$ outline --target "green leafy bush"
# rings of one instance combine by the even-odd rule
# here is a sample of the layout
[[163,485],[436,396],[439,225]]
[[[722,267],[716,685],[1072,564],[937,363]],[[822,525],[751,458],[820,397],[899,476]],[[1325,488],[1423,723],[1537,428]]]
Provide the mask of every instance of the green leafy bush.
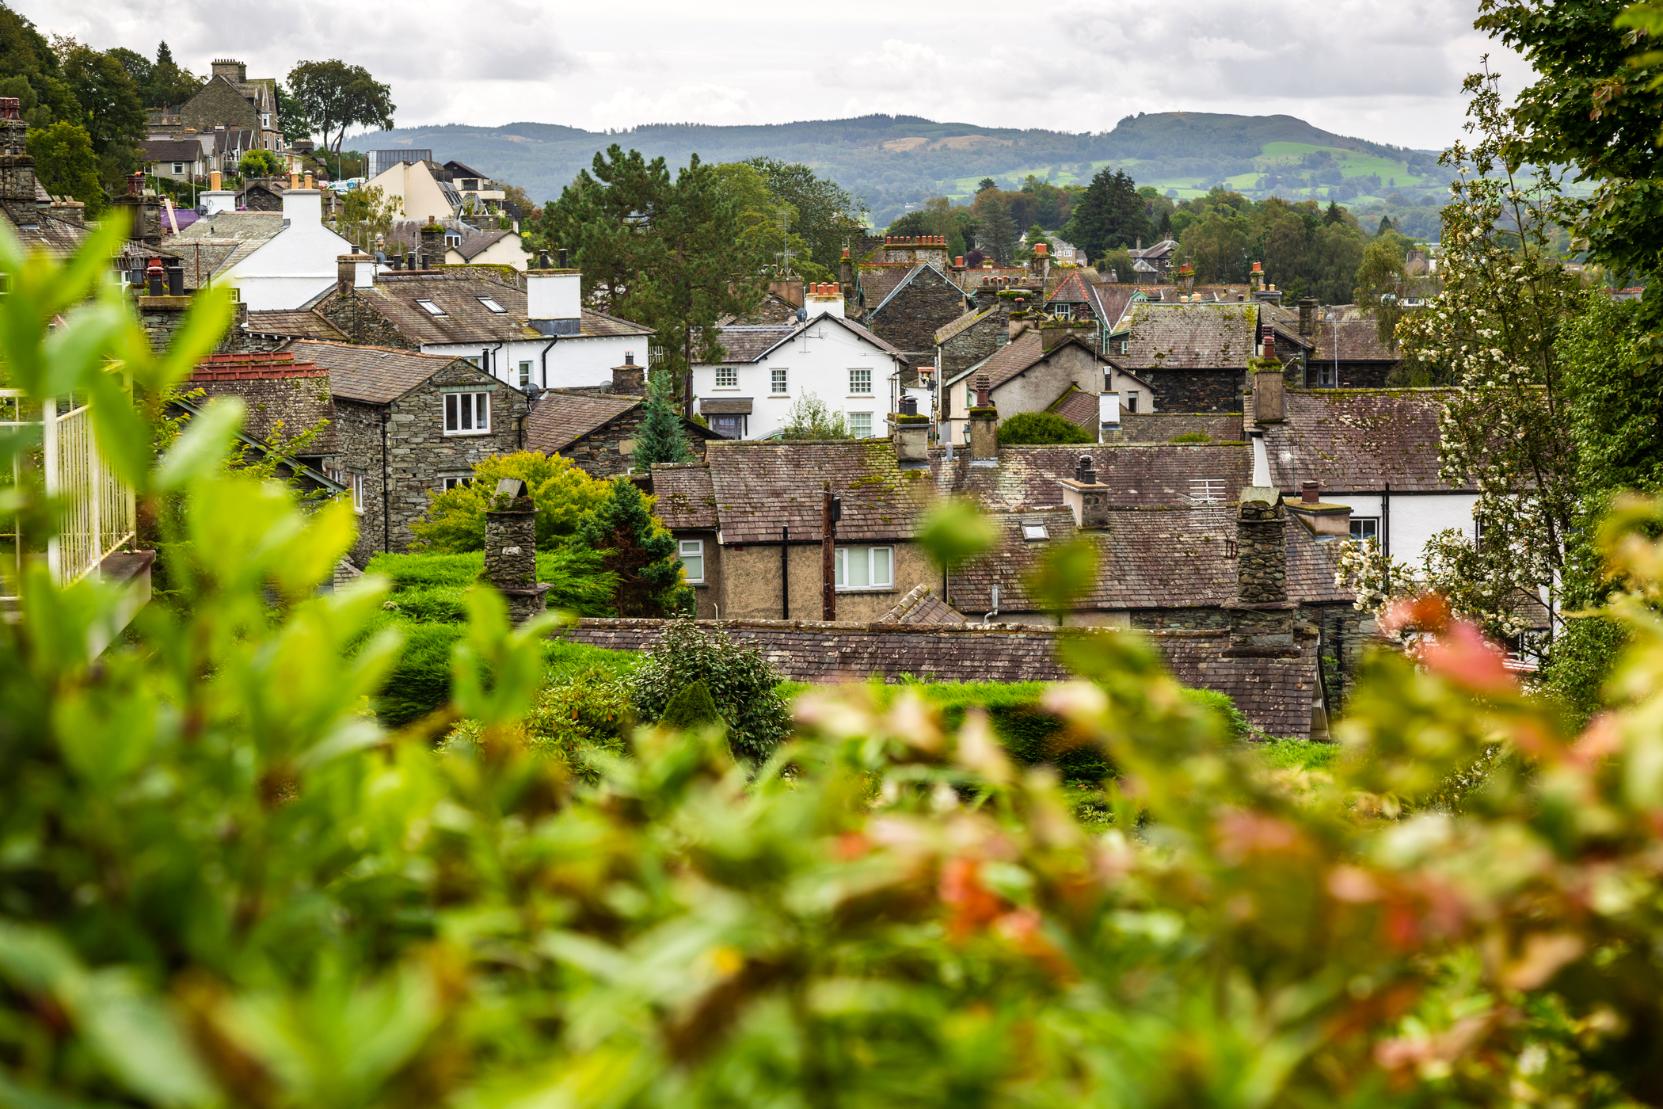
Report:
[[442,707],[451,699],[451,652],[464,636],[464,626],[448,622],[432,624],[408,624],[403,629],[403,648],[396,664],[390,671],[374,700],[376,715],[388,727],[399,727],[417,720]]
[[485,516],[499,479],[514,478],[524,481],[536,508],[536,538],[539,551],[550,551],[560,542],[573,536],[584,519],[600,505],[607,493],[607,484],[591,477],[566,458],[530,451],[488,457],[475,465],[470,482],[431,495],[427,514],[411,527],[419,545],[434,553],[455,553],[484,550]]
[[695,728],[705,726],[722,721],[708,688],[703,681],[696,681],[678,690],[670,699],[658,720],[662,726],[676,728]]
[[1053,412],[1022,412],[1001,421],[998,430],[999,445],[1041,445],[1094,443],[1097,438],[1080,426]]
[[626,748],[626,738],[633,721],[633,711],[626,689],[606,667],[593,666],[573,674],[566,680],[545,685],[526,720],[526,728],[534,750],[558,756],[575,774],[593,775],[586,761],[588,754],[598,751],[623,752]]
[[704,628],[685,618],[668,624],[659,640],[650,647],[630,677],[631,700],[641,720],[659,721],[674,698],[690,685],[703,684],[727,726],[729,743],[737,756],[757,763],[767,758],[788,733],[787,707],[777,690],[781,677],[753,646],[739,644],[721,630]]

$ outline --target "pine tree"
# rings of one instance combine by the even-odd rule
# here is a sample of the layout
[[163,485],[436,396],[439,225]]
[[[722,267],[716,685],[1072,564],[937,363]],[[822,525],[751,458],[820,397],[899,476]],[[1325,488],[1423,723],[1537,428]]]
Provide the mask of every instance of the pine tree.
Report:
[[658,463],[683,463],[691,460],[692,455],[681,419],[664,395],[665,388],[658,378],[648,388],[648,396],[644,406],[644,416],[636,442],[633,461],[635,467],[645,472]]
[[579,545],[600,551],[603,569],[617,575],[616,607],[620,617],[658,617],[691,610],[692,602],[691,590],[683,583],[676,541],[651,514],[648,500],[629,479],[621,477],[612,480],[607,498],[584,523],[578,534]]
[[1134,180],[1127,173],[1106,168],[1098,172],[1075,207],[1062,237],[1086,251],[1088,257],[1095,258],[1117,247],[1129,247],[1152,237],[1154,229],[1145,198],[1138,194]]
[[1376,235],[1383,235],[1389,232],[1396,230],[1395,226],[1388,215],[1383,215],[1378,226]]

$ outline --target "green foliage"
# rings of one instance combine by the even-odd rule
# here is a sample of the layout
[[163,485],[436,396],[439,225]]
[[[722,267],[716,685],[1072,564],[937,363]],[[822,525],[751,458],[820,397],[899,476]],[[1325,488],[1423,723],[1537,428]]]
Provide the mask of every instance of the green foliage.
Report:
[[75,43],[64,51],[61,58],[63,78],[74,91],[82,109],[78,121],[84,124],[100,163],[106,185],[112,188],[120,184],[123,178],[138,167],[138,143],[144,137],[145,114],[138,90],[117,58]]
[[673,694],[660,715],[659,722],[662,726],[683,729],[704,727],[721,721],[721,716],[717,709],[708,687],[703,681],[695,681]]
[[693,610],[692,589],[684,584],[676,541],[651,512],[651,502],[629,479],[620,477],[611,481],[601,502],[581,523],[576,538],[577,544],[600,555],[602,565],[616,582],[614,608],[621,617],[659,617]]
[[[1295,203],[1273,197],[1256,202],[1232,192],[1216,189],[1205,196],[1180,203],[1172,216],[1183,258],[1193,265],[1197,282],[1244,283],[1253,262],[1262,262],[1269,280],[1279,285],[1288,300],[1310,295],[1327,304],[1350,302],[1369,239],[1352,217],[1332,204],[1325,207],[1312,199]],[[1340,219],[1331,218],[1337,209]]]
[[850,437],[845,420],[841,412],[831,410],[818,396],[810,392],[804,392],[792,405],[788,412],[786,421],[779,434],[780,439],[787,441],[845,439]]
[[[820,176],[809,166],[798,162],[787,162],[771,157],[756,157],[744,163],[760,173],[773,197],[788,208],[788,228],[805,245],[806,257],[802,259],[820,270],[826,280],[835,280],[841,251],[864,232],[866,209],[860,201],[831,179]],[[817,275],[805,272],[804,276],[813,281]]]
[[79,124],[60,120],[41,128],[31,129],[27,135],[27,152],[35,161],[38,181],[51,195],[68,197],[82,201],[87,216],[95,216],[106,207],[105,191],[100,179],[100,164],[86,129]]
[[277,155],[268,149],[251,149],[243,155],[238,164],[238,174],[246,178],[274,176],[282,170],[282,164]]
[[1086,251],[1088,258],[1095,259],[1111,250],[1128,248],[1138,244],[1152,245],[1154,229],[1145,198],[1141,197],[1131,176],[1124,171],[1105,168],[1094,176],[1084,195],[1074,207],[1071,219],[1063,230],[1064,238]]
[[668,390],[661,377],[650,383],[642,421],[631,460],[633,468],[648,472],[653,465],[663,463],[682,463],[691,461],[693,456],[680,415],[666,394]]
[[975,502],[965,499],[942,499],[933,505],[917,531],[917,541],[937,566],[950,571],[983,555],[997,544],[999,537],[999,526],[996,520],[981,512]]
[[1204,444],[1212,442],[1212,438],[1208,433],[1201,431],[1194,431],[1176,434],[1168,441],[1174,444]]
[[631,699],[638,717],[644,721],[660,721],[681,692],[694,684],[703,685],[728,729],[728,743],[736,756],[758,765],[769,758],[788,733],[787,708],[777,689],[782,679],[753,646],[739,644],[719,629],[706,629],[687,619],[671,622],[628,679]]
[[315,133],[321,138],[323,147],[330,148],[330,135],[334,135],[333,151],[339,155],[345,132],[351,126],[392,128],[395,109],[388,85],[379,82],[362,66],[346,64],[336,58],[322,61],[304,61],[292,68],[285,82],[288,126],[299,126],[303,120],[306,130],[285,135],[291,140]]
[[147,107],[164,107],[177,108],[202,88],[203,80],[178,66],[167,43],[159,42],[154,61],[127,48],[115,48],[106,52],[119,63],[132,81],[142,104]]
[[1095,437],[1076,424],[1053,412],[1038,411],[1018,413],[1000,422],[998,430],[999,441],[1002,446],[1030,444],[1062,444],[1095,442]]
[[562,456],[525,451],[488,457],[474,466],[471,481],[443,492],[431,493],[428,513],[411,527],[418,544],[426,550],[444,554],[484,549],[485,513],[491,506],[496,485],[503,477],[524,480],[537,511],[536,532],[539,551],[547,550],[575,535],[584,519],[594,512],[608,496],[606,484],[593,478]]

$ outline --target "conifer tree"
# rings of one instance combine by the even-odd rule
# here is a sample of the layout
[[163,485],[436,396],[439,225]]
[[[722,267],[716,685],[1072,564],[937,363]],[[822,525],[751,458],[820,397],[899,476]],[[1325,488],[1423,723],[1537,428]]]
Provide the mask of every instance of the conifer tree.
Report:
[[601,552],[603,569],[617,575],[616,607],[620,617],[657,617],[691,610],[692,593],[682,580],[676,541],[651,514],[649,501],[629,479],[621,477],[613,479],[606,499],[581,527],[578,537],[581,545]]
[[1154,228],[1145,199],[1138,194],[1135,181],[1123,171],[1114,171],[1106,168],[1098,172],[1075,207],[1062,236],[1085,251],[1090,258],[1095,258],[1114,248],[1132,246],[1151,237]]
[[660,379],[656,379],[649,386],[647,399],[644,406],[644,417],[636,442],[633,460],[635,466],[644,471],[659,463],[680,463],[689,461],[692,455],[682,422],[672,405],[664,396],[665,388]]

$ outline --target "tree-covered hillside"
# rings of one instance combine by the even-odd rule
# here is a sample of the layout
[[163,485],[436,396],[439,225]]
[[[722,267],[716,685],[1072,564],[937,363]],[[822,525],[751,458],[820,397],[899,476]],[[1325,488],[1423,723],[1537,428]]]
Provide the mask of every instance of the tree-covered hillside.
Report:
[[524,187],[536,200],[550,199],[601,151],[614,142],[679,166],[694,152],[708,162],[737,161],[763,155],[808,165],[863,198],[880,226],[933,196],[969,197],[983,177],[1015,186],[1031,175],[1055,184],[1084,184],[1107,163],[1129,170],[1138,182],[1179,198],[1198,196],[1219,184],[1254,198],[1338,199],[1360,209],[1417,207],[1442,198],[1444,187],[1433,155],[1335,135],[1289,116],[1256,117],[1194,113],[1160,113],[1125,118],[1111,132],[1080,134],[1034,129],[998,129],[905,116],[874,115],[852,119],[749,126],[653,125],[607,134],[550,124],[520,123],[494,128],[454,125],[407,128],[358,136],[349,143],[355,149],[430,147],[441,160],[456,158]]

